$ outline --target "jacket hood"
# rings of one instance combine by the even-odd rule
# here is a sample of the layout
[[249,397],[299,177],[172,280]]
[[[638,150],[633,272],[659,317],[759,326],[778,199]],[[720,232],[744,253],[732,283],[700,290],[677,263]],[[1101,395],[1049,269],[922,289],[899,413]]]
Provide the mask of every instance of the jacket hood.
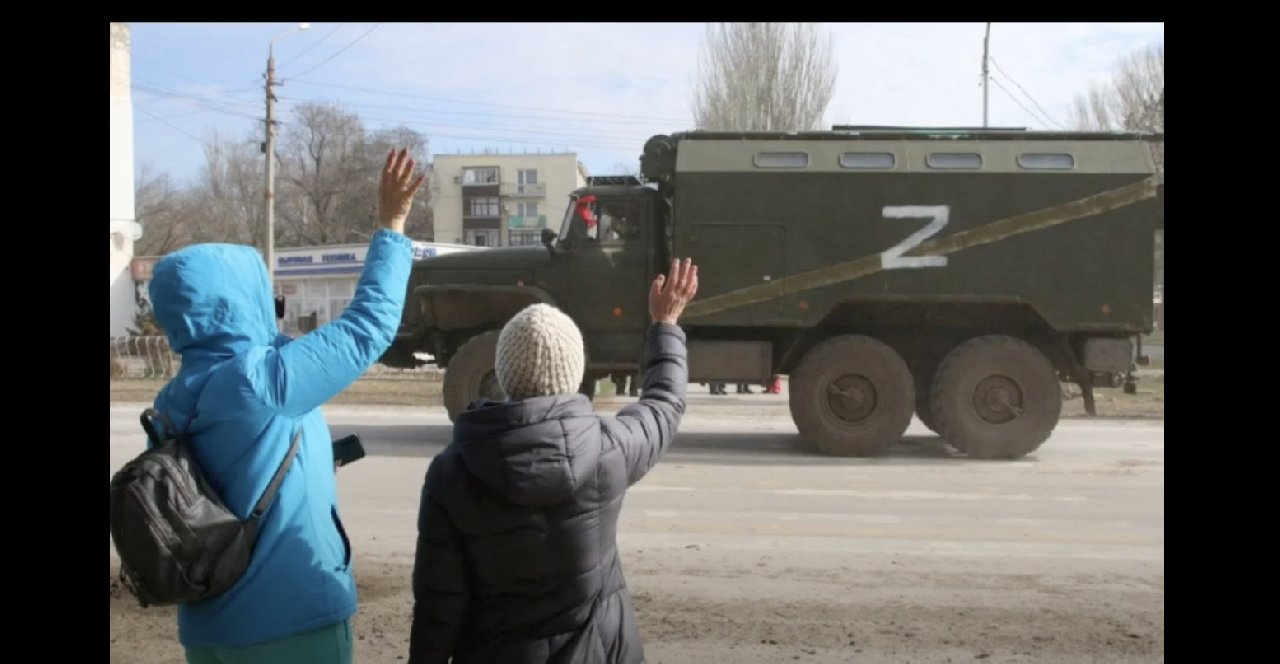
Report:
[[263,259],[255,249],[242,245],[210,243],[190,246],[168,255],[155,264],[149,292],[156,320],[164,330],[172,349],[179,354],[195,353],[229,357],[251,347],[272,343],[278,334],[272,291]]
[[521,506],[544,507],[567,500],[594,472],[598,459],[599,420],[585,395],[575,394],[532,398],[507,402],[479,402],[458,416],[454,429],[454,442],[468,471],[494,492]]

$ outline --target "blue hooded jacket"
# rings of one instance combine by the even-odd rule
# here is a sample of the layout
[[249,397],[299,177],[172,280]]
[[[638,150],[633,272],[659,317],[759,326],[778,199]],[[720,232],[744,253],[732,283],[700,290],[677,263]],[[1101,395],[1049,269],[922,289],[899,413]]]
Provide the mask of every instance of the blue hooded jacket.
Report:
[[360,377],[391,345],[400,320],[412,261],[412,242],[402,234],[380,229],[372,238],[363,271],[350,305],[339,318],[295,340],[278,333],[272,291],[261,255],[247,245],[199,244],[170,254],[156,264],[149,290],[156,319],[183,362],[180,371],[157,395],[154,407],[190,433],[194,456],[229,509],[245,519],[284,458],[295,430],[303,433],[294,462],[262,521],[251,564],[239,582],[220,597],[178,607],[179,640],[186,647],[241,647],[302,633],[347,619],[357,611],[351,548],[338,513],[331,433],[319,407]]

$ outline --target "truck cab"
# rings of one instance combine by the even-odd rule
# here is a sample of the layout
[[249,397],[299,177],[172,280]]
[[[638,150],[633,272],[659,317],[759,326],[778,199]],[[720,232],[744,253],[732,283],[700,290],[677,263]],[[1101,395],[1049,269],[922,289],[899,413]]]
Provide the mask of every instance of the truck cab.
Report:
[[[629,374],[637,369],[648,323],[647,288],[662,266],[670,262],[671,230],[669,208],[656,189],[630,176],[594,178],[591,185],[572,191],[558,232],[544,228],[541,246],[498,248],[470,254],[455,254],[421,260],[413,267],[404,314],[395,342],[380,361],[387,366],[407,368],[423,364],[414,354],[429,354],[447,374],[445,401],[451,417],[477,397],[502,398],[492,371],[497,332],[512,315],[535,301],[551,304],[567,312],[578,324],[586,342],[587,371],[582,390],[610,373]],[[477,374],[457,385],[460,376]]]
[[573,192],[559,233],[554,237],[545,234],[545,245],[551,257],[550,269],[563,279],[563,286],[551,294],[554,302],[575,320],[583,332],[587,350],[588,372],[594,374],[633,370],[638,361],[648,323],[647,297],[649,284],[670,260],[670,219],[667,205],[655,188],[643,186],[632,178],[617,178],[618,184],[596,185]]

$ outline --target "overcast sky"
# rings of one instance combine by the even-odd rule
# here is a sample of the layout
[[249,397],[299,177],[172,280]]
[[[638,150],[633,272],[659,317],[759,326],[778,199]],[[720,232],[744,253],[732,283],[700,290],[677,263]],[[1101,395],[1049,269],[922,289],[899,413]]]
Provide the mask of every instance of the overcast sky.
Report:
[[[633,169],[647,137],[692,128],[691,102],[704,23],[558,23],[314,23],[275,42],[281,120],[290,121],[289,107],[303,100],[337,101],[361,116],[369,129],[402,123],[427,135],[432,154],[489,149],[574,151],[593,175]],[[203,159],[200,140],[215,131],[230,138],[260,140],[264,110],[262,84],[269,41],[298,27],[290,23],[147,24],[131,24],[136,166],[169,173],[181,181],[196,175]],[[982,91],[980,84],[984,23],[910,23],[906,24],[823,24],[833,36],[838,77],[826,124],[982,125]],[[1068,125],[1072,96],[1107,78],[1120,57],[1164,40],[1164,24],[1016,24],[994,23],[991,34],[990,124],[1042,129]]]

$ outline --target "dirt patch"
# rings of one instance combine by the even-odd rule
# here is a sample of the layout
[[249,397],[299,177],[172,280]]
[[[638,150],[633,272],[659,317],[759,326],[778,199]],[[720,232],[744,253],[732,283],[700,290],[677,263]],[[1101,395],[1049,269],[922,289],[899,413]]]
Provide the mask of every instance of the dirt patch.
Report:
[[[938,603],[902,600],[852,605],[840,592],[798,600],[794,597],[747,601],[701,597],[696,578],[679,594],[644,589],[634,593],[635,610],[651,662],[790,661],[796,659],[812,662],[882,661],[957,662],[980,658],[995,662],[1071,662],[1076,661],[1163,662],[1164,620],[1157,601],[1124,601],[1124,596],[1100,598],[1088,592],[1041,595],[1033,604],[995,606],[963,605],[945,599],[952,590],[939,589]],[[354,622],[356,662],[389,664],[405,661],[412,608],[409,565],[361,560],[356,571],[361,605]],[[153,664],[182,661],[182,649],[177,643],[174,609],[140,609],[113,577],[111,600],[111,662]],[[1016,576],[1002,582],[1015,585],[1036,582]],[[647,587],[644,575],[636,574],[631,587]],[[1028,589],[1009,587],[1010,597]],[[920,578],[921,585],[933,585],[929,578]]]

